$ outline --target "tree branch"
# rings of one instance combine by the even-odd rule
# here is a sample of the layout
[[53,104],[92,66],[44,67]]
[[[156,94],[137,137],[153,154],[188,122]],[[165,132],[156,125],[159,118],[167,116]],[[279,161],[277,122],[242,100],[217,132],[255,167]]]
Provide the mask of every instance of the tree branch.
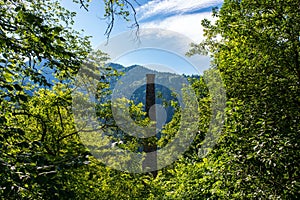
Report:
[[[109,22],[104,34],[105,35],[107,36],[107,40],[109,40],[109,38],[113,29],[115,21],[115,14],[119,14],[117,13],[115,13],[114,4],[116,4],[112,1],[109,1],[109,12],[107,18],[111,18],[109,20]],[[132,28],[136,28],[136,36],[138,39],[139,33],[139,24],[137,18],[137,14],[135,9],[132,3],[128,0],[123,0],[124,4],[128,7],[130,7],[131,11],[133,12],[133,16],[134,22],[130,27]],[[138,0],[133,0],[137,5],[141,5],[136,1]]]
[[81,4],[80,8],[82,8],[83,7],[87,12],[88,10],[88,9],[86,5],[84,4],[84,0],[80,0],[80,4]]

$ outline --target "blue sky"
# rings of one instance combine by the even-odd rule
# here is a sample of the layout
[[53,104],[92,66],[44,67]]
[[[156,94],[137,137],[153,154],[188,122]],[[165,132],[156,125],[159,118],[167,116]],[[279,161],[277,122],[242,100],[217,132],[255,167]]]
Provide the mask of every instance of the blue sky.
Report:
[[127,66],[134,64],[150,66],[159,66],[170,71],[180,73],[194,74],[201,73],[209,67],[209,58],[204,56],[196,56],[189,58],[184,55],[189,48],[189,43],[194,42],[200,42],[203,38],[203,30],[201,24],[201,20],[206,18],[212,21],[217,20],[211,17],[211,8],[216,6],[221,7],[223,0],[137,0],[140,5],[134,4],[137,12],[137,16],[141,29],[139,42],[135,38],[134,30],[129,28],[130,24],[117,17],[115,25],[108,44],[106,44],[106,37],[104,33],[107,25],[107,21],[103,20],[103,0],[93,0],[90,4],[88,12],[81,8],[70,0],[62,0],[62,5],[68,9],[77,13],[74,28],[77,30],[84,30],[84,35],[92,36],[91,41],[94,48],[99,48],[108,53],[111,57],[111,61]]

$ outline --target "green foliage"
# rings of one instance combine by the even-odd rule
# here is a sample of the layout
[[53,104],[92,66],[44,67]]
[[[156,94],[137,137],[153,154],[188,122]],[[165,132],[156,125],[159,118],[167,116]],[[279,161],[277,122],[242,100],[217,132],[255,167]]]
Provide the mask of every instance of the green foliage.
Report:
[[208,21],[203,21],[206,31],[207,40],[198,45],[194,44],[190,54],[208,51],[212,52],[213,64],[221,73],[226,86],[226,91],[229,99],[227,107],[227,120],[223,131],[224,135],[214,152],[209,157],[209,163],[205,169],[209,175],[201,178],[206,189],[200,193],[207,197],[214,198],[239,199],[259,198],[272,199],[293,199],[299,196],[299,166],[297,162],[300,156],[298,139],[299,131],[299,78],[299,53],[300,49],[299,32],[299,7],[295,1],[225,1],[220,11],[216,11],[215,15],[219,17],[215,25],[211,25]]
[[46,77],[47,72],[52,72],[57,81],[65,82],[78,71],[80,65],[90,49],[88,38],[83,38],[69,27],[73,23],[72,18],[75,14],[66,10],[56,1],[0,1],[0,47],[1,51],[0,70],[0,102],[1,106],[0,113],[0,149],[1,155],[0,166],[0,194],[3,199],[52,199],[64,196],[73,197],[74,193],[67,189],[64,182],[64,171],[70,168],[83,165],[86,158],[87,152],[76,137],[70,108],[71,99],[69,89],[63,85],[58,85],[49,90],[53,84]]
[[[80,79],[82,83],[94,90],[97,100],[96,109],[99,120],[98,129],[106,133],[113,142],[127,141],[118,147],[138,153],[141,141],[124,133],[115,122],[109,98],[111,94],[111,82],[118,80],[121,74],[104,64],[109,56],[100,51],[92,52],[87,38],[72,30],[73,18],[75,14],[66,10],[56,1],[7,1],[0,2],[0,151],[0,198],[5,199],[255,199],[296,199],[300,195],[299,168],[300,153],[299,148],[300,63],[299,52],[300,12],[298,2],[289,0],[285,1],[238,1],[226,0],[220,10],[214,8],[213,15],[219,17],[214,25],[207,20],[202,21],[207,39],[200,44],[193,44],[189,56],[198,53],[211,53],[213,68],[200,77],[187,77],[196,94],[199,117],[192,116],[182,119],[182,110],[177,101],[165,102],[163,98],[165,90],[158,94],[165,106],[173,106],[175,110],[172,120],[163,127],[160,139],[149,139],[144,141],[155,143],[162,148],[174,139],[178,130],[182,130],[187,137],[191,134],[196,135],[194,142],[181,158],[171,165],[159,171],[155,179],[149,174],[132,174],[112,169],[99,162],[82,143],[81,124],[74,121],[74,111],[72,107],[76,73],[81,70],[87,76]],[[143,104],[136,102],[139,97],[133,100],[119,99],[119,103],[112,106],[129,105],[131,118],[135,120],[139,126],[148,126],[150,121],[143,109]],[[109,35],[115,14],[129,19],[128,7],[132,7],[129,1],[104,1],[106,8],[106,16],[112,20],[107,30]],[[222,103],[225,92],[221,89],[221,83],[217,76],[219,70],[225,84],[227,100],[225,112],[226,118],[222,131],[217,122],[211,119],[224,120]],[[183,96],[188,100],[187,112],[196,107],[190,99],[187,88],[183,88]],[[95,131],[86,137],[98,145],[95,136],[99,133]],[[222,135],[213,149],[209,149],[221,130]],[[198,127],[189,127],[192,121],[198,123]],[[86,101],[87,96],[77,96],[79,100]],[[73,1],[85,5],[89,1]],[[52,73],[50,80],[46,73]],[[210,150],[208,157],[202,157]]]

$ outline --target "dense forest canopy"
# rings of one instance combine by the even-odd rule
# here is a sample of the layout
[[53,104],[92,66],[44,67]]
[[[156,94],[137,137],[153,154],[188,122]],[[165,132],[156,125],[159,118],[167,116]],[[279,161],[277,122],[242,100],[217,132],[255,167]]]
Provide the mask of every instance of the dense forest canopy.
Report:
[[[300,7],[298,1],[284,0],[269,1],[225,0],[221,8],[213,8],[213,16],[217,19],[214,24],[206,20],[202,21],[206,38],[201,44],[193,44],[187,55],[208,54],[212,59],[211,69],[200,76],[185,76],[197,97],[198,116],[189,118],[184,122],[194,122],[198,125],[189,129],[188,124],[182,124],[181,108],[175,98],[162,88],[161,93],[157,92],[165,107],[171,106],[168,122],[161,131],[161,138],[150,138],[142,142],[123,133],[115,122],[109,98],[113,81],[125,74],[106,64],[110,56],[103,52],[92,50],[88,37],[72,29],[73,19],[76,13],[66,10],[58,1],[42,0],[1,0],[0,5],[0,182],[0,199],[297,199],[300,195],[300,173],[299,169],[300,151],[299,141],[300,127]],[[80,69],[85,71],[97,78],[97,97],[96,113],[100,123],[98,128],[106,132],[118,147],[134,152],[142,152],[140,147],[145,143],[154,143],[161,147],[167,145],[176,135],[181,126],[187,127],[182,132],[195,135],[193,142],[184,154],[172,164],[159,170],[156,177],[149,173],[131,173],[115,170],[96,159],[91,152],[91,148],[84,145],[80,137],[80,130],[74,120],[72,105],[76,75]],[[105,10],[100,10],[109,21],[108,27],[100,27],[108,37],[114,25],[115,16],[120,16],[132,22],[135,28],[138,28],[134,6],[136,0],[104,0]],[[130,99],[122,99],[122,103],[130,106],[130,116],[141,126],[147,126],[151,123],[144,109],[144,105],[136,100],[142,98],[137,95]],[[224,111],[226,116],[222,129],[212,129],[222,133],[211,150],[205,147],[204,139],[210,129],[211,117],[221,118]],[[215,77],[216,72],[220,72],[226,91],[226,109],[213,110],[211,104],[222,97],[211,90],[210,84],[220,84]],[[88,11],[89,1],[73,1]],[[83,79],[84,83],[89,84],[95,80]],[[201,150],[207,150],[208,154],[203,158]],[[94,142],[93,133],[89,139]],[[100,149],[101,153],[105,153],[105,149]],[[53,78],[49,79],[49,72]],[[208,84],[205,80],[212,80]],[[162,99],[167,94],[168,98]]]

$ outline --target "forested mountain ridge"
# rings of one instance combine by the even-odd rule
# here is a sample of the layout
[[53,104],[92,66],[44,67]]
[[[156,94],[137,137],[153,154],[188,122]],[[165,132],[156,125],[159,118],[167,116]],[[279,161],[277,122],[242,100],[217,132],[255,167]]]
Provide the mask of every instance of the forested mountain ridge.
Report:
[[195,80],[200,78],[200,75],[195,75],[191,76],[183,75],[167,72],[160,72],[153,70],[147,68],[139,65],[132,65],[128,67],[125,67],[119,64],[109,63],[105,65],[109,67],[113,70],[117,70],[120,75],[118,76],[109,76],[104,80],[109,83],[110,87],[109,90],[114,91],[115,86],[118,81],[122,82],[121,77],[129,73],[128,78],[124,79],[125,80],[124,87],[118,86],[122,88],[122,92],[127,93],[132,93],[130,100],[133,100],[135,104],[142,103],[145,105],[146,99],[146,74],[155,74],[155,83],[156,104],[164,105],[165,103],[167,115],[167,123],[170,122],[174,113],[174,109],[171,105],[167,106],[171,101],[175,101],[178,103],[178,99],[176,100],[176,91],[180,97],[181,93],[182,86],[190,84],[189,80]]

